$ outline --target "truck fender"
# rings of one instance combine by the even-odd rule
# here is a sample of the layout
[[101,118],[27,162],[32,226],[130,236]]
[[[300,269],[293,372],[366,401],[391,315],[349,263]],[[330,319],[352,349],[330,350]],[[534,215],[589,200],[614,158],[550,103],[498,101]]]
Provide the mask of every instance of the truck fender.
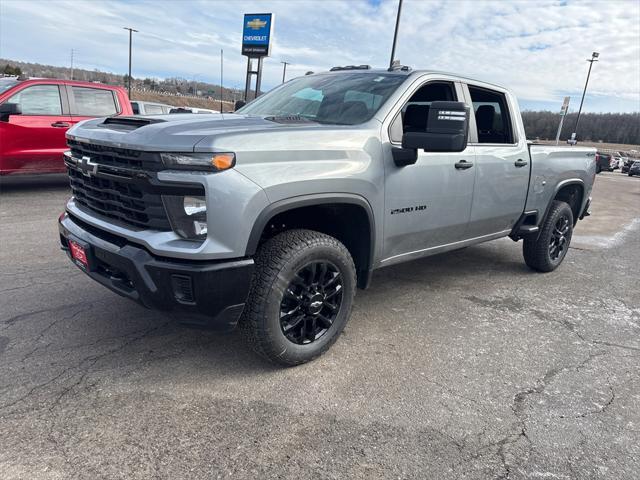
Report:
[[584,198],[585,188],[584,181],[578,178],[572,178],[561,181],[557,184],[545,210],[544,215],[540,219],[540,225],[546,218],[553,202],[556,198],[559,192],[565,187],[571,185],[579,185],[582,189],[583,194],[578,207],[578,214],[574,220],[574,226],[578,219],[582,206],[584,202]]
[[272,203],[263,209],[256,219],[250,233],[245,252],[246,256],[253,256],[256,252],[263,232],[272,218],[277,215],[284,212],[302,207],[327,204],[347,204],[356,205],[363,208],[367,215],[370,228],[368,270],[372,270],[373,260],[375,253],[375,219],[372,208],[368,201],[363,197],[359,195],[346,193],[319,193],[297,196],[283,199]]

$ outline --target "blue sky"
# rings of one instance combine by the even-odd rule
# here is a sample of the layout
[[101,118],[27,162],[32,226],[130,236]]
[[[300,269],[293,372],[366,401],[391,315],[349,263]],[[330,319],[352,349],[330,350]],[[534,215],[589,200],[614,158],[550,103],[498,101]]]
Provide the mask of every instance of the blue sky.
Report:
[[[56,65],[69,65],[70,50],[74,48],[77,67],[127,73],[128,35],[121,27],[130,26],[141,31],[134,36],[133,75],[159,77],[177,76],[218,83],[220,48],[225,50],[225,86],[243,86],[246,58],[239,54],[243,13],[270,12],[275,13],[275,37],[271,57],[265,60],[263,87],[270,88],[280,83],[282,72],[281,59],[291,63],[287,71],[288,78],[312,71],[323,71],[334,65],[367,63],[373,66],[386,66],[390,54],[397,0],[257,0],[253,1],[183,0],[0,0],[0,57]],[[584,111],[640,111],[640,1],[576,1],[542,0],[521,1],[405,0],[396,57],[412,67],[456,72],[511,87],[519,97],[522,108],[558,110],[565,94],[571,96],[571,110],[577,110],[588,67],[586,60],[594,50],[601,52],[600,61],[594,65]]]

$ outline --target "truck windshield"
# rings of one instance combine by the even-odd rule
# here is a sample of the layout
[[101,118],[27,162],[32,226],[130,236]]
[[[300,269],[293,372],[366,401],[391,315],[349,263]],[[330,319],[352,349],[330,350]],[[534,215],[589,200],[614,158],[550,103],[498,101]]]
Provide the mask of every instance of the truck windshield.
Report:
[[300,77],[289,82],[279,88],[265,94],[239,110],[237,113],[264,116],[299,116],[318,123],[350,125],[362,123],[372,118],[380,107],[406,78],[405,75],[379,73],[341,73]]

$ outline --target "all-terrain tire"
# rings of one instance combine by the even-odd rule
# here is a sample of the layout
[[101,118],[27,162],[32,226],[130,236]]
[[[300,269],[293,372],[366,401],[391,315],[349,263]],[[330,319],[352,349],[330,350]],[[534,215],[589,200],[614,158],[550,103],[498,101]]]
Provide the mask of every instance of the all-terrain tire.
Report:
[[554,200],[542,226],[541,231],[537,238],[533,237],[524,239],[523,252],[525,263],[531,268],[537,271],[544,272],[550,272],[556,269],[562,262],[568,251],[573,229],[573,213],[571,207],[565,202]]
[[[352,257],[346,247],[334,237],[311,230],[295,229],[278,234],[261,245],[255,257],[255,268],[246,305],[239,325],[242,332],[255,352],[272,362],[287,366],[297,365],[310,361],[324,353],[337,339],[343,330],[350,316],[356,288],[356,271]],[[300,280],[299,274],[324,263],[328,264],[334,272],[339,272],[341,301],[337,310],[333,304],[335,318],[329,327],[317,338],[310,340],[303,336],[305,344],[296,343],[285,335],[285,328],[281,320],[285,291],[290,294],[292,282]],[[305,308],[311,308],[308,300]]]

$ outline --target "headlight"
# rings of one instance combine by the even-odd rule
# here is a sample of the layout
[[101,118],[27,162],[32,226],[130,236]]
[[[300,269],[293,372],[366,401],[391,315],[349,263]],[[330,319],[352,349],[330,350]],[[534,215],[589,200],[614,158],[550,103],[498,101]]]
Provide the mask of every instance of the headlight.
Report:
[[161,158],[164,165],[169,168],[174,169],[209,171],[221,171],[232,168],[235,164],[235,153],[161,153]]
[[163,195],[162,198],[172,228],[177,234],[186,239],[193,240],[202,240],[206,239],[207,231],[206,198],[201,196],[183,196]]

